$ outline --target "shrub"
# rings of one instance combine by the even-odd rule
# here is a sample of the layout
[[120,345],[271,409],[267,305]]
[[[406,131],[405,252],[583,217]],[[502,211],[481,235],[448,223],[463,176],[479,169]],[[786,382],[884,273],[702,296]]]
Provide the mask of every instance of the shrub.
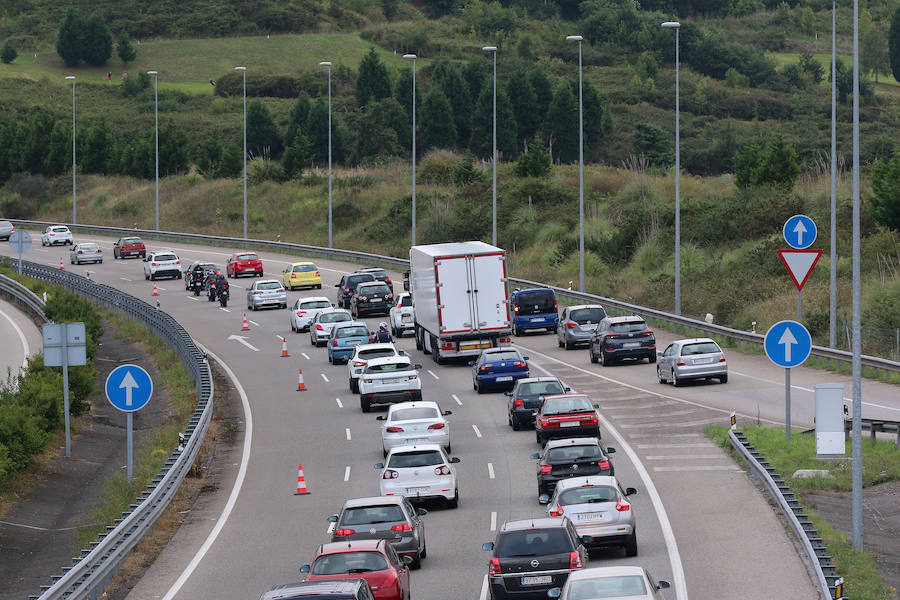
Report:
[[429,153],[420,161],[417,171],[417,179],[422,182],[441,184],[445,184],[453,182],[454,170],[458,161],[458,157],[449,151],[436,150]]
[[0,51],[0,59],[3,63],[8,64],[12,63],[16,58],[18,54],[15,48],[12,44],[11,40],[7,40]]

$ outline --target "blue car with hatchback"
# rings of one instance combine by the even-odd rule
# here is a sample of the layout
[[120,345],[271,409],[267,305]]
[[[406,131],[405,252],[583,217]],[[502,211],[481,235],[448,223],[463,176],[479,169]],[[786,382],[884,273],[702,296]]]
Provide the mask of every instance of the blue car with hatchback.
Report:
[[335,325],[328,340],[327,345],[328,358],[330,363],[335,364],[342,362],[347,362],[354,352],[355,346],[363,344],[369,344],[372,340],[372,335],[365,322],[350,321],[352,322],[342,322]]
[[528,357],[523,356],[518,349],[511,347],[484,349],[477,360],[469,363],[472,367],[473,387],[478,393],[483,393],[488,386],[512,388],[517,380],[529,377],[529,369],[527,363]]

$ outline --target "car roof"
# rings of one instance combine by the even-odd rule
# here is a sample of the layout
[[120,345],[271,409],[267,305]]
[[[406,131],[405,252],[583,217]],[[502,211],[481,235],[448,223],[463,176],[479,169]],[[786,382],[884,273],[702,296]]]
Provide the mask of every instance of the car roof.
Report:
[[532,377],[524,378],[517,380],[517,384],[527,383],[548,382],[553,381],[561,383],[561,381],[558,377],[552,376],[542,376],[538,377]]
[[549,288],[529,288],[527,289],[522,289],[514,290],[514,294],[519,294],[529,292],[536,292],[541,291],[555,293],[553,289]]
[[[352,321],[352,320],[348,322],[344,321],[335,323],[334,328],[336,329],[354,326],[362,326],[368,328],[367,324],[365,322],[357,321]],[[343,311],[346,312],[348,311]]]
[[386,343],[382,343],[360,344],[355,347],[357,352],[364,350],[380,350],[382,349],[386,350],[390,349],[396,352],[397,350],[393,343],[388,342]]
[[386,271],[384,268],[374,267],[369,267],[371,268],[367,268],[359,269],[355,272],[357,273],[370,273]]
[[714,339],[708,338],[689,338],[687,339],[682,339],[674,341],[673,343],[684,345],[695,343],[716,343]]
[[276,283],[280,285],[281,285],[281,281],[280,281],[276,279],[261,279],[255,282],[256,284],[269,283]]
[[376,280],[374,281],[368,281],[360,282],[358,286],[359,287],[365,287],[386,286],[387,284],[381,281]]
[[[315,296],[311,297],[303,297],[298,299],[302,303],[312,301],[323,301],[330,302],[329,298],[322,296]],[[334,308],[333,306],[329,308]]]
[[386,505],[401,505],[403,501],[403,496],[374,496],[370,497],[358,498],[346,500],[343,506],[343,509],[360,507],[361,506]]
[[561,528],[565,526],[566,517],[538,517],[540,518],[524,519],[505,522],[500,529],[500,533],[510,531],[514,531],[532,529],[538,529]]
[[395,454],[399,454],[416,451],[425,451],[440,450],[441,446],[438,444],[412,444],[414,445],[398,446],[392,448],[389,452],[389,456]]
[[[346,309],[333,306],[329,308],[327,307],[321,309],[318,314],[319,315],[336,312],[340,312],[345,313],[349,315],[351,313]],[[328,300],[327,298],[324,299]]]
[[324,580],[295,583],[274,586],[264,593],[260,600],[274,600],[318,594],[353,594],[358,590],[361,584],[365,584],[364,579],[341,579],[339,580]]
[[437,403],[433,401],[416,401],[412,402],[406,402],[391,404],[388,409],[389,413],[400,409],[407,408],[411,408],[428,407],[438,409],[440,412],[440,409]]
[[561,398],[572,397],[582,397],[587,398],[589,402],[591,397],[584,393],[580,393],[573,392],[569,393],[549,395],[545,396],[545,400]]
[[308,265],[314,265],[314,263],[309,261],[302,261],[298,262],[295,262],[291,263],[291,266]]
[[568,438],[549,440],[546,445],[547,450],[559,447],[582,445],[589,445],[600,446],[600,443],[598,439],[593,437],[584,437],[580,438]]
[[576,305],[567,307],[570,311],[581,309],[585,309],[598,308],[603,309],[603,306],[596,304],[584,304],[580,305]]
[[557,491],[582,487],[587,485],[596,486],[618,486],[618,481],[614,476],[592,475],[592,476],[568,478],[557,481]]
[[402,363],[410,364],[411,360],[410,357],[401,355],[394,355],[396,356],[381,357],[372,359],[367,362],[368,367],[381,365],[385,364]]
[[484,355],[502,352],[508,351],[510,350],[521,353],[519,349],[513,346],[504,346],[500,347],[492,348],[487,348],[482,350],[482,354]]
[[238,251],[233,253],[233,256],[239,256],[248,254],[252,254],[256,255],[259,254],[255,251],[249,250],[245,251]]
[[153,255],[162,254],[176,254],[174,250],[154,250],[156,251],[152,251],[149,253]]
[[344,542],[334,542],[322,544],[317,551],[317,555],[328,554],[333,554],[344,553],[354,551],[377,550],[388,543],[383,539],[370,539],[366,540],[356,540]]
[[644,575],[644,568],[639,566],[623,565],[621,566],[595,567],[572,571],[569,576],[568,581],[599,578],[599,577],[631,575]]
[[642,322],[644,322],[644,318],[637,315],[631,315],[629,316],[625,316],[607,317],[608,321],[611,323]]

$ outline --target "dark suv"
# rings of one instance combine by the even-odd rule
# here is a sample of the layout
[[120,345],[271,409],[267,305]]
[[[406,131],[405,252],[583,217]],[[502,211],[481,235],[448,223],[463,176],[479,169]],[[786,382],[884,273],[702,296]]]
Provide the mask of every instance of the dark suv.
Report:
[[374,594],[368,583],[363,579],[340,579],[340,580],[304,582],[275,586],[271,588],[261,596],[260,600],[374,600]]
[[338,288],[337,299],[338,307],[350,309],[351,304],[351,300],[359,283],[376,281],[375,277],[370,273],[355,273],[344,275],[335,287]]
[[583,568],[586,564],[587,552],[571,522],[566,517],[550,517],[505,522],[500,529],[495,542],[483,544],[483,549],[493,551],[488,573],[491,596],[493,600],[516,599],[547,599],[547,591],[552,588],[562,588],[572,571]]
[[640,360],[646,358],[651,363],[655,363],[657,359],[655,337],[654,333],[640,316],[607,317],[601,320],[591,338],[589,347],[590,359],[592,363],[599,363],[605,366],[620,360],[630,358]]
[[608,454],[615,453],[615,449],[611,447],[604,449],[597,438],[566,438],[548,441],[543,454],[535,453],[531,457],[537,460],[537,481],[539,501],[543,504],[547,503],[551,494],[560,480],[578,476],[601,475],[614,476],[614,468]]
[[564,385],[557,377],[531,377],[517,380],[511,392],[504,392],[508,398],[507,402],[508,414],[508,422],[514,431],[518,431],[524,426],[530,426],[534,424],[536,414],[542,403],[545,396],[562,394],[572,391],[569,387]]
[[373,275],[377,281],[381,281],[390,287],[393,292],[393,284],[390,277],[385,269],[379,268],[364,268],[356,271],[356,273],[369,273]]
[[377,281],[375,282],[362,282],[358,284],[355,293],[352,297],[350,305],[351,314],[358,319],[364,314],[388,314],[393,304],[393,295],[388,285]]
[[554,290],[547,288],[539,288],[524,290],[515,290],[512,295],[514,317],[512,324],[512,332],[515,336],[528,329],[545,329],[553,333],[557,332],[559,318],[557,312],[557,302]]

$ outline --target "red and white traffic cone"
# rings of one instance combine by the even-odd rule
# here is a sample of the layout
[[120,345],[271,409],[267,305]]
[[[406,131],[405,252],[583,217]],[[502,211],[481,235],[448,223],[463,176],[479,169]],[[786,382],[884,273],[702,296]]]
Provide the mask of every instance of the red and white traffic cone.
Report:
[[298,466],[298,477],[297,490],[294,495],[306,495],[310,493],[308,489],[306,484],[302,466],[302,462]]
[[286,341],[286,337],[282,337],[282,344],[281,357],[289,357]]
[[246,313],[243,313],[242,331],[249,331],[250,329]]
[[62,257],[61,259],[60,257],[59,266],[60,270],[65,270],[65,269]]
[[299,369],[298,384],[297,391],[306,391],[302,369]]
[[153,284],[153,289],[152,296],[159,296],[158,288],[156,283]]

